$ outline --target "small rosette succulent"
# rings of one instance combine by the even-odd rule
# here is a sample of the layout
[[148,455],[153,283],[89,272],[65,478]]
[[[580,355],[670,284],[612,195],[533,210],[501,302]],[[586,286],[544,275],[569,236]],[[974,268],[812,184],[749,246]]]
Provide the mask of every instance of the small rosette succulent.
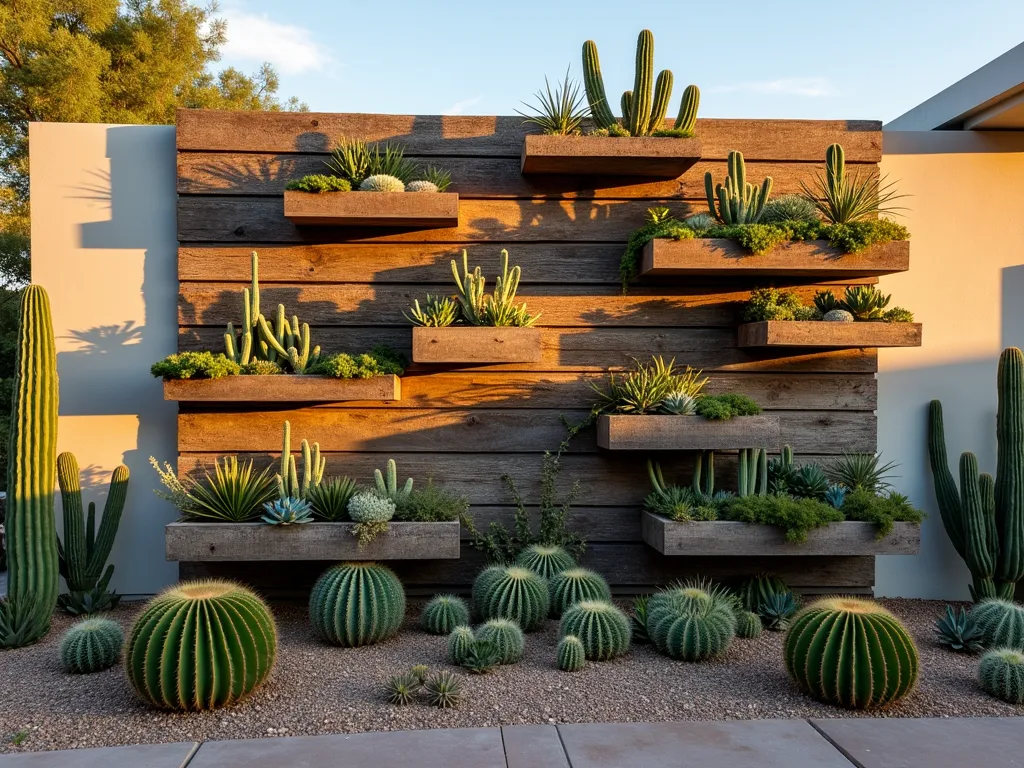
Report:
[[271,525],[281,525],[302,524],[312,522],[312,505],[304,499],[293,497],[287,497],[264,504],[264,514],[261,519],[265,523]]

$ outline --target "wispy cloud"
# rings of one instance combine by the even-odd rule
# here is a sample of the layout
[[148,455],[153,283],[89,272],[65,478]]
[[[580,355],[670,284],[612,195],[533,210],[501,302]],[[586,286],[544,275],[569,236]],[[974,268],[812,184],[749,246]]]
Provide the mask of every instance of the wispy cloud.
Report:
[[257,14],[246,11],[238,3],[230,3],[218,14],[227,21],[227,40],[222,49],[225,58],[246,61],[261,62],[268,61],[284,74],[299,74],[304,72],[321,70],[333,60],[326,48],[313,40],[312,31],[303,27],[274,21],[266,14]]
[[466,99],[457,102],[445,109],[441,111],[441,115],[459,115],[464,113],[466,109],[476,105],[482,101],[482,97],[478,96]]
[[729,85],[707,88],[708,92],[715,93],[725,93],[742,92],[763,95],[787,95],[811,98],[817,98],[835,95],[836,91],[834,87],[828,79],[823,77],[811,77],[807,78],[784,78],[772,80],[756,81],[750,81]]

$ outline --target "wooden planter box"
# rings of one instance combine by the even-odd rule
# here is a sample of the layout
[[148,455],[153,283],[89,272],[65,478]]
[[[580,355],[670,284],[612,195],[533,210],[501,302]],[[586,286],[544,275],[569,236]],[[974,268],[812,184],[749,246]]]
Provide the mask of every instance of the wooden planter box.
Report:
[[678,275],[806,277],[825,280],[870,277],[909,270],[910,241],[895,241],[873,246],[859,253],[845,254],[822,240],[784,243],[764,254],[754,255],[732,240],[723,238],[695,238],[687,240],[655,239],[649,242],[643,250],[640,271],[641,276],[665,276]]
[[199,562],[206,561],[333,561],[356,560],[455,559],[460,557],[460,522],[454,521],[425,523],[391,522],[388,531],[361,548],[352,532],[355,523],[331,523],[317,522],[297,525],[275,526],[262,523],[176,522],[165,527],[166,559],[170,561]]
[[284,216],[293,223],[299,225],[370,226],[417,228],[421,229],[458,227],[459,198],[457,193],[422,193],[342,192],[314,193],[286,190],[284,194]]
[[554,136],[533,134],[525,137],[521,159],[522,174],[550,174],[604,176],[628,176],[672,179],[680,176],[700,159],[702,150],[699,139],[607,137],[571,136]]
[[644,511],[642,521],[642,534],[645,542],[660,553],[671,556],[816,556],[913,555],[918,553],[920,546],[920,526],[914,523],[896,522],[892,532],[883,539],[877,539],[877,525],[866,522],[840,522],[810,531],[805,543],[797,544],[786,541],[783,529],[773,526],[730,521],[678,522]]
[[401,379],[395,375],[377,376],[365,379],[344,379],[322,376],[281,374],[266,376],[231,376],[215,379],[170,380],[164,382],[164,399],[182,402],[290,402],[299,403],[361,401],[395,401],[401,399]]
[[742,416],[723,421],[706,419],[698,416],[658,415],[613,415],[600,415],[597,424],[597,445],[601,448],[612,450],[656,451],[661,450],[732,450],[761,447],[774,452],[780,450],[780,431],[778,417],[770,415]]
[[764,321],[739,325],[738,330],[738,347],[878,348],[885,347],[916,347],[922,344],[922,325],[917,323],[855,322],[851,323],[817,321]]
[[456,326],[439,328],[415,326],[413,330],[413,361],[417,363],[527,363],[540,362],[542,354],[541,335],[539,329],[530,328],[470,326]]

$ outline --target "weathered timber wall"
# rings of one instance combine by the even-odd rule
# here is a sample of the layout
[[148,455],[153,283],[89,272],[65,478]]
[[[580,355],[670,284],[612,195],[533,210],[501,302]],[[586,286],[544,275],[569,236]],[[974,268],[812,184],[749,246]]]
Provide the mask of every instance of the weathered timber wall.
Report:
[[[463,249],[493,277],[501,247],[524,269],[520,295],[541,318],[544,353],[540,363],[407,372],[400,404],[361,403],[299,408],[284,405],[255,412],[240,407],[182,406],[179,418],[179,470],[186,474],[226,453],[247,454],[267,463],[280,449],[281,422],[291,418],[294,440],[318,440],[328,456],[328,471],[365,479],[390,456],[396,459],[402,476],[429,477],[469,496],[479,523],[511,519],[512,508],[499,476],[510,474],[530,501],[538,500],[540,456],[565,436],[558,417],[583,418],[592,400],[591,381],[656,353],[703,369],[713,377],[708,391],[745,391],[780,418],[783,440],[808,459],[876,449],[876,353],[872,350],[797,353],[736,348],[737,304],[753,286],[723,278],[647,280],[622,295],[617,276],[623,244],[651,205],[665,204],[682,213],[703,210],[703,172],[723,178],[728,150],[743,150],[750,179],[773,175],[775,196],[799,191],[799,182],[821,168],[827,144],[842,142],[849,161],[873,173],[881,157],[880,124],[866,121],[700,120],[704,159],[678,180],[632,183],[619,179],[526,178],[518,172],[524,129],[519,118],[200,112],[178,113],[179,348],[220,350],[225,323],[241,318],[241,291],[249,278],[249,252],[260,251],[263,309],[283,303],[309,325],[325,351],[359,351],[381,342],[409,352],[412,332],[401,312],[423,294],[451,291],[450,259]],[[720,577],[772,567],[802,588],[865,588],[873,582],[873,558],[688,559],[660,557],[640,541],[640,504],[648,489],[643,456],[599,453],[592,433],[579,435],[563,463],[563,486],[579,479],[582,493],[571,523],[591,540],[586,560],[622,590],[646,588],[698,570]],[[286,180],[318,169],[334,139],[341,136],[404,143],[409,155],[451,169],[461,203],[459,228],[415,231],[318,227],[298,229],[283,217],[282,192]],[[461,561],[403,564],[400,571],[409,586],[467,585],[481,559],[465,545]],[[672,477],[689,479],[690,456],[659,457]],[[723,455],[717,465],[719,485],[733,485],[735,463]]]

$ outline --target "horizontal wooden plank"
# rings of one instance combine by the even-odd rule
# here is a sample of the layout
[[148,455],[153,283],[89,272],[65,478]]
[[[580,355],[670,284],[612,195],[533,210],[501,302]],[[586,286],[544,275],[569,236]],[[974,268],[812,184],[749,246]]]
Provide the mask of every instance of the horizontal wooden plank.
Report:
[[[209,150],[284,153],[328,153],[338,138],[345,137],[369,141],[396,141],[411,155],[486,155],[519,158],[525,135],[530,131],[520,116],[428,116],[340,113],[239,112],[216,110],[178,110],[176,117],[178,151]],[[742,150],[747,160],[821,161],[828,145],[837,142],[843,144],[848,162],[879,162],[882,149],[881,122],[861,120],[780,120],[698,119],[696,130],[704,159],[725,159],[731,150]]]
[[524,175],[549,174],[595,176],[628,176],[672,179],[681,176],[701,158],[702,152],[700,140],[695,138],[621,137],[529,135],[524,137],[521,157],[521,170]]
[[371,542],[361,546],[354,533],[355,523],[329,523],[315,522],[296,525],[274,526],[263,523],[183,522],[171,523],[165,527],[165,545],[166,559],[172,561],[207,561],[384,560],[454,559],[460,556],[460,525],[458,521],[426,523],[390,522],[386,533],[381,533]]
[[401,399],[401,380],[396,376],[376,376],[364,379],[341,379],[321,376],[291,375],[257,376],[227,376],[219,379],[172,380],[164,382],[164,399],[169,401],[215,403],[259,402],[318,403],[352,401],[392,401]]
[[[543,352],[541,362],[533,364],[503,364],[474,367],[481,372],[536,371],[577,371],[618,370],[633,365],[635,359],[655,355],[676,359],[677,363],[703,369],[708,374],[716,371],[798,373],[872,373],[878,370],[876,350],[805,351],[801,350],[742,350],[736,347],[735,328],[594,328],[541,329]],[[321,345],[325,352],[350,351],[360,352],[379,344],[387,345],[409,357],[411,353],[411,328],[362,327],[340,328],[312,328],[314,343]],[[179,350],[220,350],[223,345],[223,327],[181,327],[179,331]]]
[[459,197],[457,193],[360,192],[313,193],[285,190],[283,198],[284,215],[292,224],[310,226],[382,227],[397,227],[415,229],[457,227],[459,222]]
[[540,332],[537,328],[513,327],[413,327],[412,332],[412,361],[422,364],[483,363],[531,363],[540,361],[542,354],[542,341]]
[[[223,453],[276,451],[280,446],[283,421],[290,420],[293,435],[319,443],[322,450],[332,452],[410,452],[459,453],[500,450],[505,453],[529,453],[556,447],[565,436],[561,415],[580,422],[587,411],[498,409],[493,407],[464,409],[405,409],[395,412],[384,409],[312,409],[268,411],[180,413],[178,420],[178,451]],[[873,452],[876,438],[876,424],[872,413],[844,411],[779,411],[778,416],[781,441],[800,453]],[[579,436],[571,445],[574,452],[592,452],[598,450],[593,433]],[[758,447],[759,443],[717,446],[722,447]],[[759,440],[773,446],[767,435],[758,435]]]
[[732,240],[716,238],[696,238],[688,240],[655,239],[644,247],[639,273],[648,277],[669,275],[766,276],[805,277],[817,279],[835,279],[876,276],[909,270],[910,245],[908,241],[897,241],[876,245],[854,254],[845,254],[824,241],[786,242],[763,254],[751,254]]
[[739,347],[762,347],[856,348],[905,347],[922,346],[922,325],[917,323],[788,321],[765,321],[740,325],[737,330]]
[[781,448],[779,416],[767,414],[737,417],[726,420],[710,420],[697,416],[659,415],[612,415],[600,415],[597,424],[597,446],[610,451],[664,451],[723,450],[764,447],[771,452]]
[[786,540],[784,530],[779,527],[728,521],[676,522],[645,511],[641,520],[644,541],[660,553],[671,556],[827,556],[917,554],[920,548],[920,525],[912,523],[894,523],[892,532],[881,539],[877,539],[878,527],[872,522],[839,522],[809,531],[806,542],[793,543]]

